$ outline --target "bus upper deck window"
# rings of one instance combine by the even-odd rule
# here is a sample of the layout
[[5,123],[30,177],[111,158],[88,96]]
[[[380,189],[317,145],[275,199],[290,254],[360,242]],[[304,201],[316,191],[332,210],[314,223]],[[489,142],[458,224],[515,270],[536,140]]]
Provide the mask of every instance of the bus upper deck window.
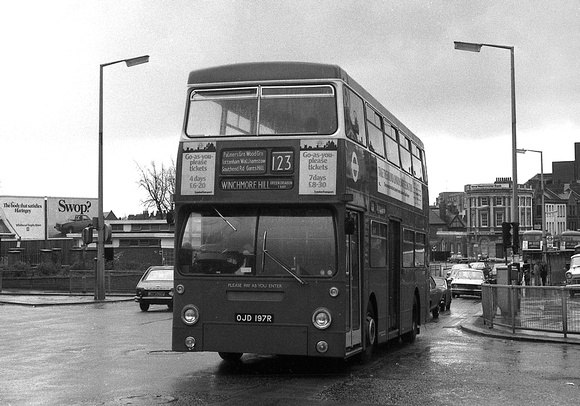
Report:
[[270,86],[261,88],[260,111],[260,135],[278,134],[282,135],[299,134],[313,135],[320,134],[333,134],[337,129],[337,113],[334,88],[329,85],[312,85],[308,86]]
[[235,88],[230,89],[195,90],[191,92],[186,129],[186,134],[191,137],[217,136],[256,135],[256,131],[258,104],[257,88]]

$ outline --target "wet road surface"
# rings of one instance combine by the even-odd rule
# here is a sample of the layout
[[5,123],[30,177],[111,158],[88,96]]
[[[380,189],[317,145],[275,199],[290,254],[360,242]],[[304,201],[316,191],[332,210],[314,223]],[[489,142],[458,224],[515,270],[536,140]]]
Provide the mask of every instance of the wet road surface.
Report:
[[150,405],[161,404],[184,405],[337,405],[441,405],[456,404],[577,405],[580,401],[580,345],[521,342],[469,334],[458,328],[481,312],[481,302],[474,298],[458,298],[453,301],[450,311],[442,312],[437,320],[429,319],[414,344],[391,343],[378,349],[370,363],[361,366],[357,361],[344,362],[290,357],[244,355],[240,364],[228,364],[212,353],[171,353],[171,314],[164,306],[154,306],[146,313],[140,311],[136,303],[129,302],[68,306],[30,307],[0,305],[0,405]]

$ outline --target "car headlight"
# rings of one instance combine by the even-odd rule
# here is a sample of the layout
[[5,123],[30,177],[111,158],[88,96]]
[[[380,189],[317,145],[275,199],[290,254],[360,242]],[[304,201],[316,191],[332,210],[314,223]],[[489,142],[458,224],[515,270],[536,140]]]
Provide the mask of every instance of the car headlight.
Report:
[[312,321],[313,325],[318,329],[322,330],[327,329],[331,325],[332,319],[331,315],[329,310],[325,308],[318,308],[313,312]]
[[188,305],[184,306],[181,312],[181,318],[184,323],[188,325],[194,325],[198,322],[199,318],[199,312],[198,308],[194,305],[189,304],[191,305]]

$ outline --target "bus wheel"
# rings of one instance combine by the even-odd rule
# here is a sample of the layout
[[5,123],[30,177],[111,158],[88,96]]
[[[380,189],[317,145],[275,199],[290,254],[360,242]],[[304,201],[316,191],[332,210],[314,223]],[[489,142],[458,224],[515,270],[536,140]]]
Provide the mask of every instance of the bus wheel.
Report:
[[406,333],[401,336],[402,340],[407,343],[412,343],[415,341],[417,333],[418,325],[418,313],[417,309],[418,309],[417,299],[415,297],[414,301],[412,313],[412,330]]
[[241,353],[222,352],[218,352],[219,356],[224,360],[230,362],[235,362],[239,361],[243,354]]
[[143,312],[147,312],[150,306],[150,305],[151,304],[147,303],[140,302],[139,304],[140,308]]
[[360,360],[363,364],[368,362],[371,359],[373,351],[377,344],[376,336],[377,337],[376,319],[374,311],[374,307],[369,303],[366,314],[365,322],[364,326],[365,344],[365,350],[362,352]]

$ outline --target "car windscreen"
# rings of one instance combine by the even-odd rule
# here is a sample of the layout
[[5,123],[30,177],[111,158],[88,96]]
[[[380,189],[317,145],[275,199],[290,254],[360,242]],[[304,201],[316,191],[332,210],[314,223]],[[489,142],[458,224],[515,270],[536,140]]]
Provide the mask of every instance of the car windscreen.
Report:
[[161,269],[157,270],[151,270],[147,276],[145,280],[150,281],[152,281],[173,280],[173,270],[171,269]]
[[483,279],[483,273],[480,271],[476,271],[474,270],[470,271],[466,270],[462,270],[457,273],[456,279]]

